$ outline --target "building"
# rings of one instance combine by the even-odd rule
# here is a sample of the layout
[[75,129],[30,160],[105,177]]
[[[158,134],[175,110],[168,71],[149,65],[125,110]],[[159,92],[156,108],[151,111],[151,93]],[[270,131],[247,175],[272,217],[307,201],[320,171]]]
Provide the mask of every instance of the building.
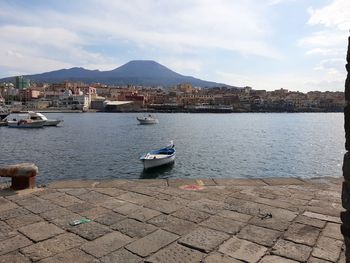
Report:
[[30,86],[30,81],[26,79],[22,76],[18,76],[16,77],[15,78],[15,87],[20,90],[29,88]]

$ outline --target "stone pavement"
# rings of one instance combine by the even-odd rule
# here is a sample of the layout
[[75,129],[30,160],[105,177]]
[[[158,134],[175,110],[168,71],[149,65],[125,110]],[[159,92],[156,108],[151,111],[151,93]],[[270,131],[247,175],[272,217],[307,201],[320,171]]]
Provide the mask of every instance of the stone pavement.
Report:
[[[0,190],[0,262],[66,262],[118,262],[125,263],[148,262],[186,263],[195,262],[215,263],[244,262],[277,263],[308,262],[313,263],[345,262],[339,215],[341,208],[341,179],[333,178],[305,180],[294,178],[274,178],[270,179],[179,179],[84,181],[59,181],[51,184],[47,187],[15,192],[6,189]],[[91,222],[73,226],[68,223],[80,218],[89,218]]]

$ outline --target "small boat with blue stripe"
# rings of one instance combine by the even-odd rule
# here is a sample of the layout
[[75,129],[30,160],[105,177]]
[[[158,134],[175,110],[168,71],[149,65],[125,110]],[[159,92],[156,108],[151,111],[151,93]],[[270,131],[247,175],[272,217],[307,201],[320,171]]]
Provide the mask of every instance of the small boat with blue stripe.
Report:
[[164,148],[163,148],[156,150],[151,151],[143,156],[139,159],[143,162],[144,168],[145,170],[156,167],[162,166],[168,164],[169,164],[175,161],[176,152],[174,144],[172,140],[169,145]]

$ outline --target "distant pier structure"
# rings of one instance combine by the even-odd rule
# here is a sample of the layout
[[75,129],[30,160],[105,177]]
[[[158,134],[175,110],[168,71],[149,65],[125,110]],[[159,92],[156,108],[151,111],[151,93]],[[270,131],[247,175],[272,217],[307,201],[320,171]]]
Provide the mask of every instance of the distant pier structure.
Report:
[[346,249],[345,253],[346,255],[346,262],[350,263],[350,36],[348,39],[347,63],[346,66],[347,73],[347,77],[345,83],[345,97],[346,105],[344,109],[344,118],[345,122],[344,124],[346,141],[345,144],[346,152],[344,156],[343,168],[343,172],[344,180],[342,187],[342,205],[346,211],[341,212],[341,221],[342,219],[341,231],[343,235]]

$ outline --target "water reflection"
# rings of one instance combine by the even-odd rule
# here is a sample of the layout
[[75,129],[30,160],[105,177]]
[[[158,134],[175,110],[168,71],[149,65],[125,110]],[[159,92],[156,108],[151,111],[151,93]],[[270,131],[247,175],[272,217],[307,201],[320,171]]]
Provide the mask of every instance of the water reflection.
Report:
[[169,164],[158,167],[152,168],[147,170],[143,170],[140,175],[140,179],[152,179],[161,177],[162,178],[168,177],[169,173],[170,173],[174,166],[174,161],[173,163],[169,163]]

